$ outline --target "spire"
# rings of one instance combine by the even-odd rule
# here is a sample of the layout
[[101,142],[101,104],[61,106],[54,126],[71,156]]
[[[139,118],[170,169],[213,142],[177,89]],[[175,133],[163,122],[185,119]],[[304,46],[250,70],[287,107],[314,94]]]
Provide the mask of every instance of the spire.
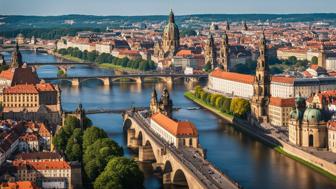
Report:
[[220,57],[221,65],[223,66],[223,70],[227,72],[228,72],[230,67],[229,62],[230,62],[229,57],[229,44],[228,37],[226,33],[225,31],[222,37],[222,43],[220,51]]
[[18,43],[16,43],[16,45],[15,49],[12,54],[11,67],[14,68],[21,67],[23,64],[22,60],[22,56],[20,52]]
[[171,23],[175,23],[173,10],[172,9],[170,10],[169,21]]
[[229,21],[226,21],[226,30],[229,31],[230,29],[230,25]]
[[226,46],[228,46],[228,37],[226,31],[224,31],[223,38],[223,44]]

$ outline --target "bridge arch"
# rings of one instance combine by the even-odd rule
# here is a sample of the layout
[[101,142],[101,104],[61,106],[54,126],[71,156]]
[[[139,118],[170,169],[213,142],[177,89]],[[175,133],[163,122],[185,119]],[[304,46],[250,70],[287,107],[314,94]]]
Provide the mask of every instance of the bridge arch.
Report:
[[155,153],[155,149],[154,146],[152,146],[151,142],[147,139],[144,145],[140,147],[139,148],[139,160],[141,156],[141,160],[139,161],[144,161],[157,162],[158,160],[158,155],[159,154]]
[[139,133],[137,137],[138,142],[138,146],[142,146],[143,144],[143,136],[142,131],[139,131]]
[[88,81],[93,81],[91,80],[96,81],[100,81],[100,82],[103,86],[104,82],[104,80],[105,79],[96,77],[94,78],[90,78],[82,79],[80,80],[80,84],[82,84]]
[[131,77],[117,77],[110,80],[113,82],[118,82],[119,80],[119,82],[126,79],[130,80],[134,82],[137,82],[137,78]]
[[183,188],[189,188],[189,185],[186,177],[184,173],[181,169],[178,169],[174,174],[172,182],[174,186],[178,186],[180,189],[180,187]]
[[171,162],[168,160],[167,160],[164,165],[162,172],[163,178],[162,176],[163,182],[163,184],[171,184],[172,182],[172,174],[173,170]]
[[132,124],[132,121],[130,119],[126,119],[124,122],[123,127],[124,132],[128,132],[126,131],[131,128]]
[[61,84],[59,83],[66,82],[68,84],[72,85],[72,80],[71,79],[67,79],[63,78],[65,79],[60,78],[60,79],[53,80],[52,82],[55,82]]

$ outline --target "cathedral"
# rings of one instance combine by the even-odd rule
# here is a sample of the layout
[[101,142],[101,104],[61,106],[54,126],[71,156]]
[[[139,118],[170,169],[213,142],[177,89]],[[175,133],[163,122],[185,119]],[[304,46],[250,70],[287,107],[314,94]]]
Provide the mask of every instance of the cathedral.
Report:
[[168,23],[165,27],[163,32],[162,41],[160,41],[155,44],[154,51],[154,56],[160,59],[171,58],[176,54],[180,47],[180,35],[178,27],[175,23],[175,20],[173,11],[171,10],[168,21]]
[[257,119],[258,121],[263,122],[263,121],[268,122],[268,113],[267,109],[269,101],[270,93],[270,81],[271,79],[269,71],[269,67],[267,62],[266,53],[267,55],[266,40],[263,32],[260,39],[259,48],[259,52],[260,54],[257,63],[256,74],[253,85],[254,94],[252,97],[251,108],[253,116],[253,117]]
[[154,88],[153,90],[150,102],[150,114],[154,114],[159,112],[171,118],[172,118],[173,104],[172,100],[170,98],[168,90],[165,88],[162,93],[161,97],[158,102],[158,100],[156,91]]

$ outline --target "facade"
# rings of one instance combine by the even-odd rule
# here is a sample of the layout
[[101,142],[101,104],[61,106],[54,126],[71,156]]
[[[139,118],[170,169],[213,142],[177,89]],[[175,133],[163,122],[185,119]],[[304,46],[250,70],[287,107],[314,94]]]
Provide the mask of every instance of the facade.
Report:
[[229,72],[231,67],[230,62],[229,44],[228,37],[226,33],[226,31],[223,35],[221,44],[220,55],[219,64],[221,64],[223,68],[223,70]]
[[303,49],[286,48],[279,48],[277,51],[277,58],[281,60],[283,60],[288,59],[288,58],[293,56],[297,58],[299,60],[307,60],[307,50]]
[[330,57],[326,59],[326,70],[329,71],[335,71],[336,69],[336,58],[335,58]]
[[50,188],[65,189],[71,187],[71,166],[65,161],[36,161],[14,160],[13,165],[17,171],[17,179],[24,181],[31,181],[36,183],[40,183],[39,185],[43,188]]
[[290,120],[288,124],[289,126],[289,141],[294,144],[298,146],[306,147],[325,148],[327,147],[327,136],[328,132],[327,129],[327,125],[324,119],[322,111],[314,106],[308,107],[307,109],[305,99],[300,96],[296,100],[296,109],[292,110],[290,114]]
[[336,153],[336,122],[334,121],[329,121],[328,124],[328,147],[329,151]]
[[174,145],[175,147],[179,148],[184,146],[189,147],[198,148],[198,135],[196,127],[190,122],[186,121],[174,121],[174,120],[159,112],[160,113],[156,113],[151,116],[150,125],[154,132],[160,136],[167,142]]
[[287,127],[288,125],[288,121],[290,118],[290,113],[295,105],[295,98],[289,98],[285,99],[277,97],[272,97],[271,96],[270,101],[268,108],[269,120],[272,125],[277,126],[282,126]]

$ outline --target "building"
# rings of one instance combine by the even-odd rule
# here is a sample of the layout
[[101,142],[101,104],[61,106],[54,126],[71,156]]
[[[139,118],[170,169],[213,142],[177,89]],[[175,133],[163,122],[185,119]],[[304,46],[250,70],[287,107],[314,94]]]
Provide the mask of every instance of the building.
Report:
[[37,183],[43,188],[48,188],[52,189],[56,188],[59,189],[63,189],[70,188],[71,184],[71,166],[67,162],[62,160],[60,161],[40,161],[18,160],[14,160],[13,165],[17,172],[17,179],[24,181],[29,181]]
[[208,39],[205,47],[204,54],[205,60],[205,64],[211,64],[211,69],[214,70],[217,66],[217,51],[213,36],[211,33],[208,37]]
[[169,117],[170,118],[172,117],[173,105],[173,103],[171,99],[170,98],[168,90],[165,88],[162,93],[160,100],[157,99],[157,94],[155,89],[153,89],[153,90],[150,103],[150,113],[153,114],[160,113]]
[[327,128],[327,124],[324,119],[324,116],[321,110],[317,108],[314,105],[307,108],[305,99],[300,96],[296,99],[296,108],[290,112],[290,119],[288,124],[289,126],[289,141],[294,144],[298,146],[306,147],[325,148],[327,147],[327,137],[328,133]]
[[231,67],[230,62],[229,44],[228,37],[226,33],[226,31],[223,35],[221,45],[220,51],[219,64],[222,65],[224,71],[225,71],[229,72]]
[[64,159],[61,155],[55,152],[30,152],[28,153],[20,153],[15,156],[15,160],[32,161],[42,162],[45,161],[63,161]]
[[23,34],[21,33],[19,33],[16,38],[16,43],[20,45],[25,43],[25,38]]
[[281,60],[285,60],[290,58],[291,57],[295,57],[299,60],[307,60],[307,51],[306,49],[294,48],[280,48],[278,49],[277,50],[277,58]]
[[172,10],[171,9],[169,17],[168,22],[163,31],[162,42],[157,42],[154,47],[154,56],[158,58],[159,59],[172,58],[180,48],[180,35],[178,27],[175,22],[174,14]]
[[323,45],[322,45],[319,53],[318,60],[318,65],[323,68],[326,68],[326,55],[325,50]]
[[287,99],[276,97],[271,97],[270,100],[268,107],[268,111],[269,119],[270,123],[275,126],[283,126],[288,127],[288,121],[290,118],[290,113],[295,105],[295,98],[285,98]]
[[328,129],[328,147],[329,151],[336,153],[336,121],[329,121],[327,125]]
[[326,60],[326,70],[329,71],[335,71],[336,69],[336,58],[334,57],[328,57]]
[[199,148],[198,147],[198,133],[196,128],[191,122],[185,121],[174,121],[174,120],[159,112],[152,115],[150,121],[150,125],[154,132],[163,138],[168,143],[173,145],[178,148],[186,146],[187,147]]

